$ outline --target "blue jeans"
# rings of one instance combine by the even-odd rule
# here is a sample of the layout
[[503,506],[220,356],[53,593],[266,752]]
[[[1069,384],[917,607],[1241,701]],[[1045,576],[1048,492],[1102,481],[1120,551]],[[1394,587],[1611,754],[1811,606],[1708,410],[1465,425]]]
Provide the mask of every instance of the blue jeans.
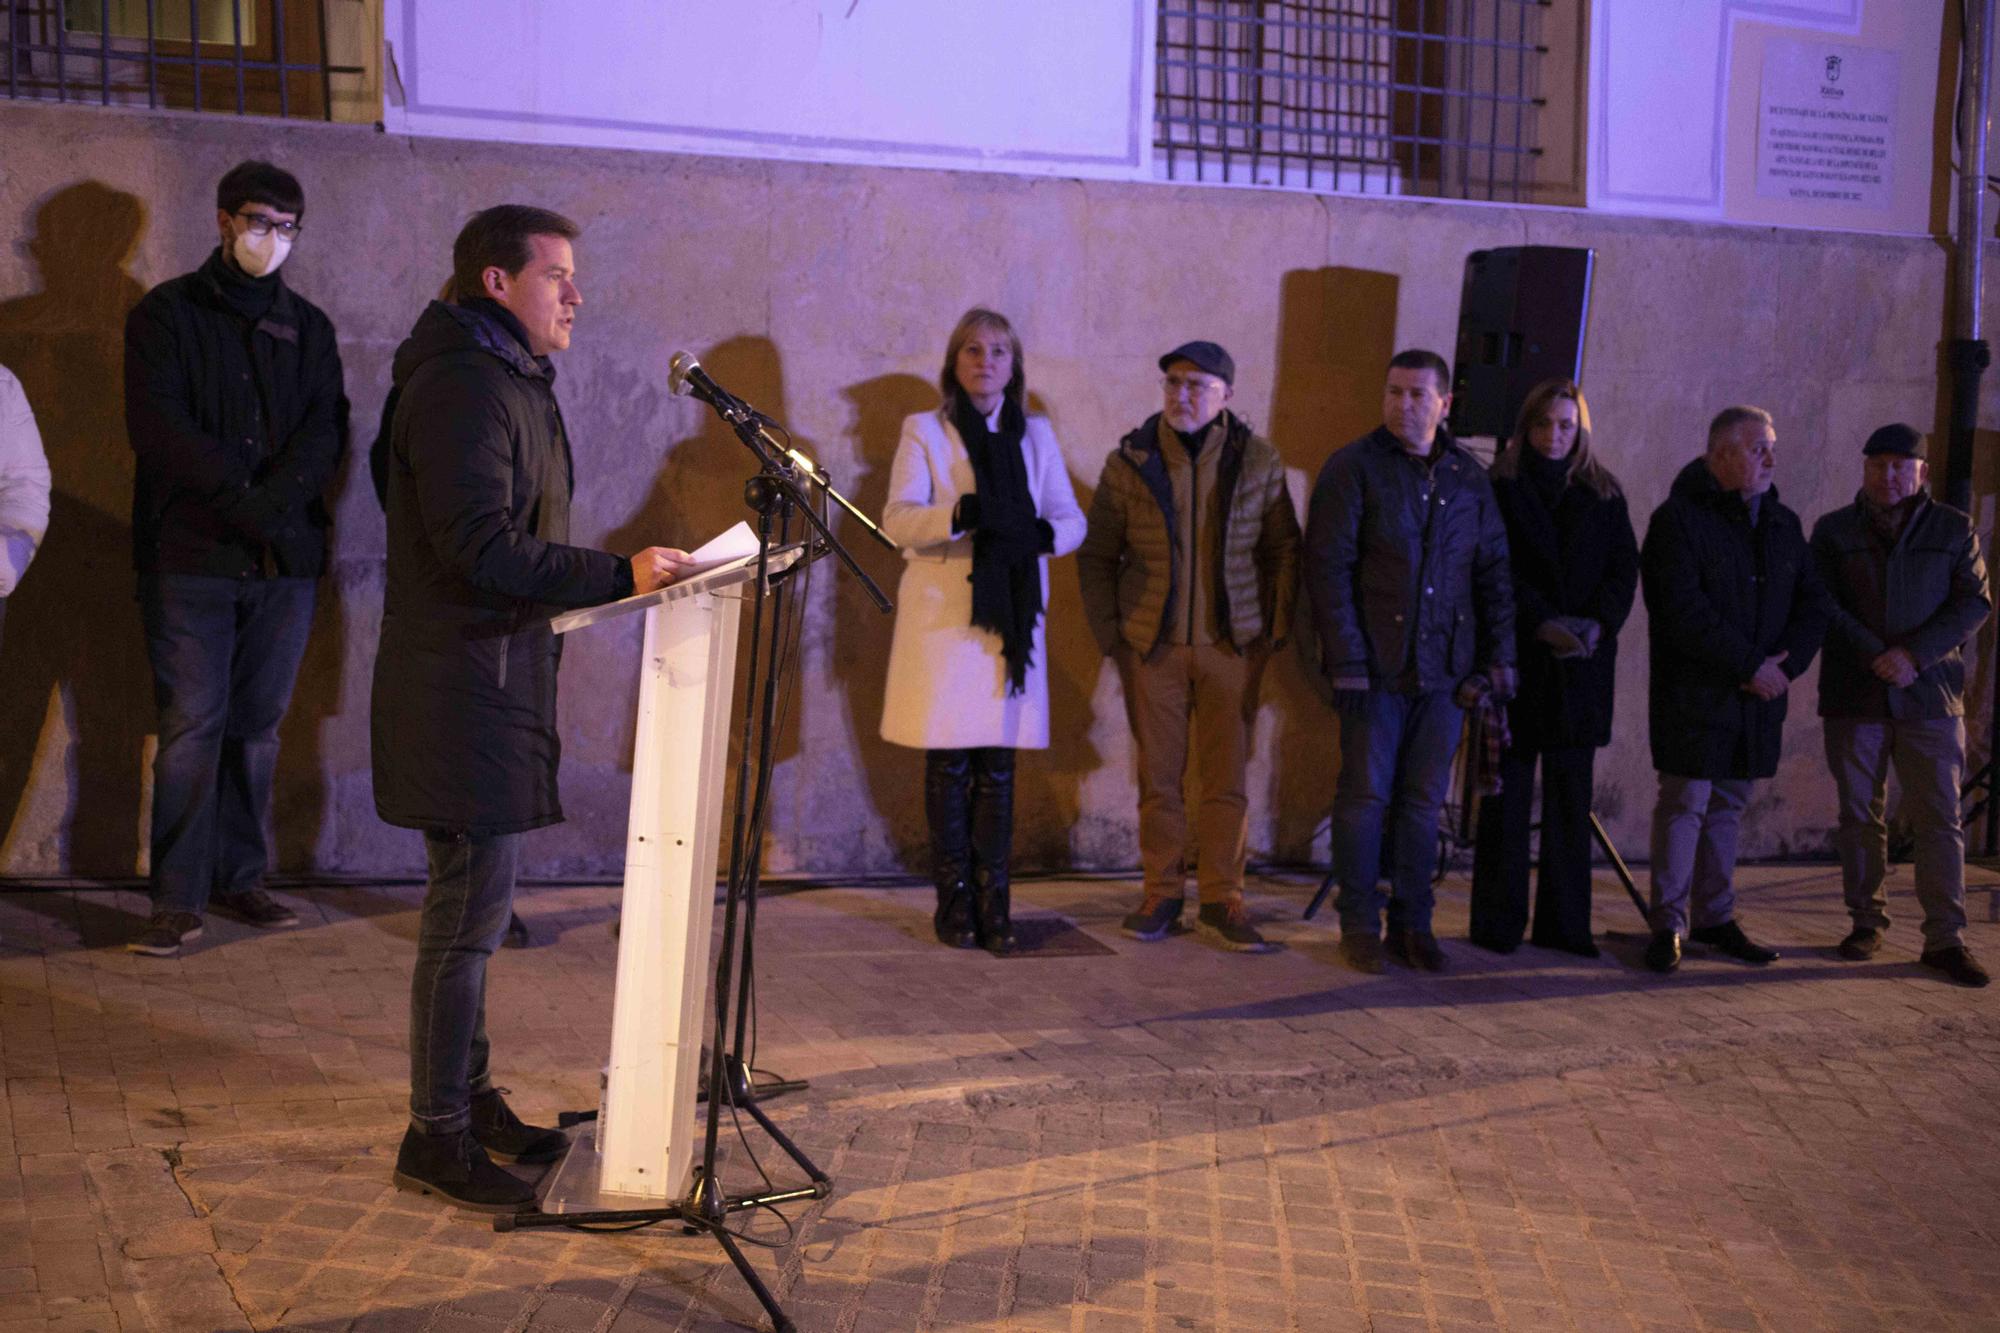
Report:
[[278,729],[287,708],[311,627],[316,583],[306,578],[238,579],[161,573],[140,576],[139,598],[159,717],[151,816],[151,893],[154,909],[202,913],[212,893],[225,896],[258,888],[269,863],[265,831],[279,747]]
[[1343,931],[1377,934],[1385,901],[1379,886],[1385,821],[1389,826],[1392,895],[1387,901],[1389,923],[1415,933],[1431,932],[1439,819],[1461,733],[1462,712],[1449,691],[1406,694],[1371,689],[1361,710],[1340,718],[1341,766],[1332,808],[1332,864],[1339,884],[1336,905]]
[[491,1088],[484,1002],[487,964],[503,938],[510,917],[522,835],[517,833],[473,838],[463,834],[425,834],[428,884],[422,908],[412,990],[410,1037],[412,1125],[426,1133],[454,1133],[469,1126],[471,1096]]

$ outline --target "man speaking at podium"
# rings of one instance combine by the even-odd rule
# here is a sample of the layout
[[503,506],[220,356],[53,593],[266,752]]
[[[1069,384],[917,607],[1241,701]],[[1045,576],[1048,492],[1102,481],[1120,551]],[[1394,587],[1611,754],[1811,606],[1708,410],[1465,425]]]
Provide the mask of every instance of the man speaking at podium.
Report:
[[453,276],[441,300],[429,304],[396,354],[378,450],[387,471],[387,580],[370,718],[375,802],[383,821],[423,831],[429,872],[411,992],[411,1124],[397,1157],[396,1182],[483,1212],[517,1212],[532,1206],[534,1190],[494,1162],[551,1162],[564,1150],[562,1133],[521,1123],[491,1083],[484,1019],[485,970],[509,920],[523,832],[562,821],[557,785],[556,678],[562,647],[546,621],[554,611],[648,592],[672,580],[690,559],[679,549],[651,547],[628,559],[568,544],[574,463],[555,395],[552,353],[567,348],[580,298],[571,243],[578,226],[558,214],[526,205],[499,205],[474,215],[453,243]]

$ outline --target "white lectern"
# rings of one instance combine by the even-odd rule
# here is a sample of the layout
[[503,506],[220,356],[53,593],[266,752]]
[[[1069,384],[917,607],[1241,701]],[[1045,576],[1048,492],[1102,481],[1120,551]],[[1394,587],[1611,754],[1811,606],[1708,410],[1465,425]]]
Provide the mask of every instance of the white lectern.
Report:
[[[580,1126],[565,1157],[544,1178],[540,1208],[547,1213],[572,1213],[670,1203],[687,1197],[697,1141],[695,1109],[711,973],[710,948],[737,646],[742,607],[757,577],[752,556],[677,581],[656,591],[558,616],[551,625],[559,635],[639,611],[645,616],[610,1054],[597,1121]],[[800,555],[794,548],[770,554],[767,578],[788,568]]]

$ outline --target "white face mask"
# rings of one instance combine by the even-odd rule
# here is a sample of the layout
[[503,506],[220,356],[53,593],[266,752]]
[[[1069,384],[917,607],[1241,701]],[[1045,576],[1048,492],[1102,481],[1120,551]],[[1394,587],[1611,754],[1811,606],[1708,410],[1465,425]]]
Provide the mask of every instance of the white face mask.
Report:
[[252,277],[263,277],[276,271],[286,259],[294,241],[272,230],[259,238],[246,229],[236,235],[233,245],[233,255],[240,268]]

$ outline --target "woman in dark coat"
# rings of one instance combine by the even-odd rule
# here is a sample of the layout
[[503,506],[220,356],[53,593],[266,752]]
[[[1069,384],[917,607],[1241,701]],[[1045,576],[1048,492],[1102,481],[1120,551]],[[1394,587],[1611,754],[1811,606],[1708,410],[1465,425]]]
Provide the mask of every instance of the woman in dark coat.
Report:
[[1509,709],[1511,744],[1501,757],[1501,792],[1485,799],[1479,822],[1472,893],[1470,937],[1475,944],[1506,954],[1519,946],[1528,925],[1531,804],[1538,757],[1543,786],[1539,884],[1531,939],[1537,945],[1593,958],[1598,954],[1591,932],[1591,815],[1595,750],[1610,742],[1618,634],[1633,604],[1638,576],[1638,550],[1624,497],[1615,478],[1592,456],[1588,404],[1576,383],[1552,379],[1535,387],[1525,402],[1515,431],[1490,469],[1495,495],[1506,527],[1516,602],[1519,691]]

